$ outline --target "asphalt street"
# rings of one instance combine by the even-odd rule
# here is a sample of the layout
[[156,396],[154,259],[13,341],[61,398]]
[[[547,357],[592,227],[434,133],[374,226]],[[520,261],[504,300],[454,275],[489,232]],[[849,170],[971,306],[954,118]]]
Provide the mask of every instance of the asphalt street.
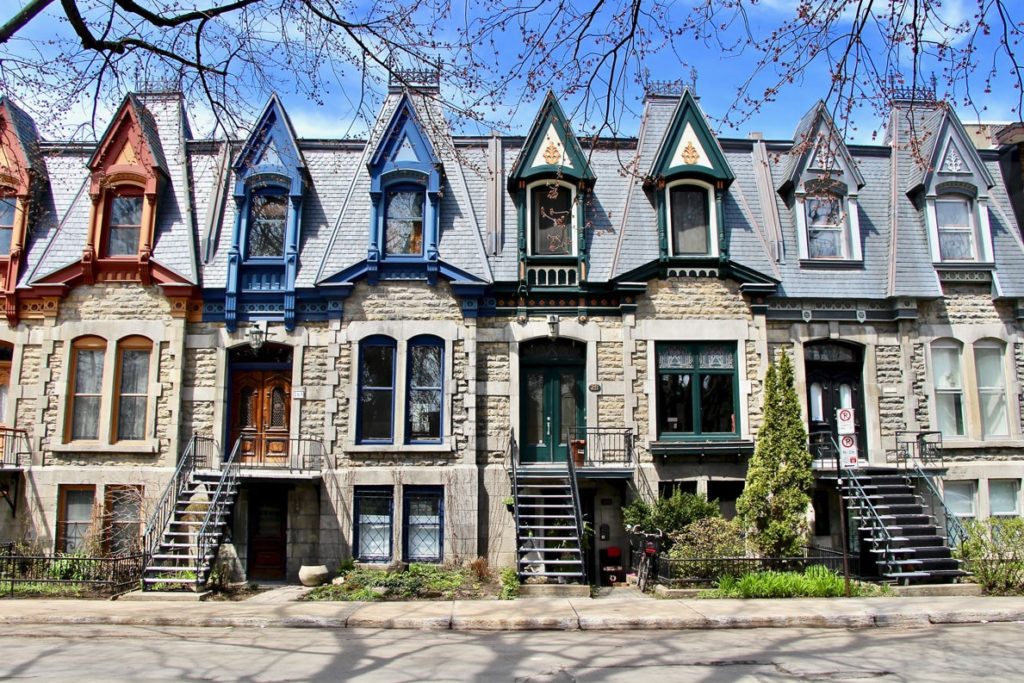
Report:
[[0,678],[7,680],[64,681],[378,681],[388,683],[419,681],[467,681],[541,683],[598,682],[617,683],[753,681],[1018,681],[1024,679],[1024,624],[1018,622],[877,629],[749,629],[625,632],[464,632],[362,629],[200,628],[76,625],[38,625],[0,626]]

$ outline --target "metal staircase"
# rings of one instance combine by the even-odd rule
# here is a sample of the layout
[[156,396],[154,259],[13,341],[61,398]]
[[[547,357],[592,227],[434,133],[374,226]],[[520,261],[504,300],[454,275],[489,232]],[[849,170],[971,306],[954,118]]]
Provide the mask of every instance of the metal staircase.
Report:
[[523,466],[517,463],[518,455],[514,437],[510,437],[511,472],[517,539],[517,570],[521,582],[558,583],[586,583],[586,573],[582,547],[583,527],[575,471],[571,458],[565,463]]
[[213,562],[223,540],[228,520],[238,493],[238,462],[239,442],[235,443],[230,456],[219,472],[211,471],[216,451],[214,440],[196,435],[192,439],[184,452],[174,475],[149,521],[145,534],[146,563],[143,575],[143,590],[200,590],[207,582]]

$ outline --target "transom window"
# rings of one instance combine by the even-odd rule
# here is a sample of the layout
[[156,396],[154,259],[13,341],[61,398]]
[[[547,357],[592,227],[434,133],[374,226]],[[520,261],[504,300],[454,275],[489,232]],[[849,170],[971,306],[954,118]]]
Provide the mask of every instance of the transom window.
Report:
[[531,189],[531,242],[533,255],[548,256],[561,256],[572,255],[575,251],[573,241],[573,190],[567,186],[552,182],[538,185]]
[[385,220],[384,249],[385,256],[420,256],[423,252],[424,205],[425,193],[421,190],[403,189],[389,192],[387,196]]
[[947,261],[967,261],[976,260],[977,256],[973,215],[973,202],[969,197],[958,195],[946,195],[935,200],[935,210],[940,260]]
[[262,257],[281,258],[284,254],[285,233],[288,205],[288,197],[282,194],[263,192],[253,193],[250,199],[247,250],[249,258]]
[[9,254],[12,240],[16,206],[16,197],[0,195],[0,255],[4,255]]
[[847,258],[846,246],[847,218],[841,197],[834,194],[807,196],[804,201],[807,228],[808,258]]
[[738,434],[739,426],[736,417],[737,387],[737,369],[735,345],[730,343],[660,343],[656,347],[658,381],[657,410],[658,438]]
[[443,389],[443,343],[440,339],[429,337],[423,337],[410,340],[408,348],[408,360],[409,364],[408,377],[406,439],[410,442],[437,442],[441,440],[441,424]]
[[393,413],[394,405],[396,344],[393,339],[382,337],[371,337],[360,344],[360,363],[358,440],[362,442],[383,442],[390,443],[393,439]]
[[671,231],[672,252],[676,255],[704,255],[710,253],[710,222],[709,191],[703,187],[691,184],[682,184],[669,187],[669,211]]
[[133,256],[138,253],[142,216],[143,198],[140,193],[119,192],[113,195],[110,199],[108,210],[107,256],[113,257],[124,256]]

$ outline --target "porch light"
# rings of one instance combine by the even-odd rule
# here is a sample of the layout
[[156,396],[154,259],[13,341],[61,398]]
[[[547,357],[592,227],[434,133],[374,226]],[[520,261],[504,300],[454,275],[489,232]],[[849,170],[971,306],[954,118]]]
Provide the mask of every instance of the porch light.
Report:
[[548,333],[548,337],[551,341],[557,339],[559,335],[559,315],[547,315]]
[[250,346],[254,351],[259,351],[263,344],[266,338],[267,325],[267,321],[257,321],[247,328],[247,339]]

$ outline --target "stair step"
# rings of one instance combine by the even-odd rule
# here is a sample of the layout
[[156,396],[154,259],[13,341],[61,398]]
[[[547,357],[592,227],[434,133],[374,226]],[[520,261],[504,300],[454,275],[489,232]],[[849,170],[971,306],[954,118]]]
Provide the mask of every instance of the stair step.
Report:
[[575,577],[582,578],[582,572],[549,572],[546,571],[542,572],[519,572],[520,578],[537,577]]
[[145,573],[155,573],[162,574],[178,572],[190,572],[194,574],[200,570],[195,564],[190,566],[150,566],[145,569]]
[[161,583],[170,584],[189,584],[197,582],[195,578],[144,578],[142,582],[149,584],[157,584]]
[[550,560],[546,559],[539,562],[525,559],[520,559],[518,564],[523,565],[543,564],[550,565],[582,565],[582,559],[566,560]]

